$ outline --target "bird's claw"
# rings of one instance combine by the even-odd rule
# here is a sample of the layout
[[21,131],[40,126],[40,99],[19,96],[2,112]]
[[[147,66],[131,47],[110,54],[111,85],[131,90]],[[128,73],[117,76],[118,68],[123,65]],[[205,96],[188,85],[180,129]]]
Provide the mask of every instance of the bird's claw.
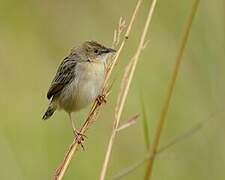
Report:
[[84,147],[83,143],[81,143],[85,140],[83,139],[88,137],[87,136],[83,134],[76,130],[73,131],[73,132],[76,140],[79,145],[81,145],[82,149],[85,150]]
[[105,95],[99,95],[97,98],[98,105],[99,104],[106,103],[107,102],[105,98]]

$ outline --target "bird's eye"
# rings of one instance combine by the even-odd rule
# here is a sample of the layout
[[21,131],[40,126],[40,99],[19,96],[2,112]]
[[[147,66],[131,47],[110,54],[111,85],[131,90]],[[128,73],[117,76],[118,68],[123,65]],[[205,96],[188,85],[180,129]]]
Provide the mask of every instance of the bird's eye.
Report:
[[99,51],[96,49],[95,48],[94,53],[98,54]]

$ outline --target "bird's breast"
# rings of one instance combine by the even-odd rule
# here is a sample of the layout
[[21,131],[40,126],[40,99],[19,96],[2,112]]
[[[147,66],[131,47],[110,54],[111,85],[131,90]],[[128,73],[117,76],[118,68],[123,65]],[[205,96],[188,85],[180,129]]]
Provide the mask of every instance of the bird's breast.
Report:
[[87,62],[89,63],[84,63],[80,64],[77,68],[77,73],[76,75],[77,79],[74,85],[73,98],[73,111],[76,111],[83,108],[89,104],[89,103],[93,102],[100,93],[103,84],[105,71],[105,68],[103,63],[94,63],[96,62],[91,63]]

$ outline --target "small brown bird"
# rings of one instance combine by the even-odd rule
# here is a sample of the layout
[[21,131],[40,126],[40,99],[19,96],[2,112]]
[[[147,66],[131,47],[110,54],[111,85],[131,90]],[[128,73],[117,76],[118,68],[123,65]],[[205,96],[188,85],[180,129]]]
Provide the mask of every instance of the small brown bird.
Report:
[[86,106],[90,103],[94,101],[100,94],[104,80],[106,60],[109,53],[115,52],[115,50],[104,46],[100,44],[95,41],[87,41],[77,47],[73,48],[68,56],[61,63],[51,84],[47,94],[47,99],[51,100],[48,108],[43,117],[44,120],[50,118],[57,109],[62,109],[66,111],[69,115],[73,130],[76,135],[78,132],[75,127],[74,123],[71,117],[71,113],[78,111]]

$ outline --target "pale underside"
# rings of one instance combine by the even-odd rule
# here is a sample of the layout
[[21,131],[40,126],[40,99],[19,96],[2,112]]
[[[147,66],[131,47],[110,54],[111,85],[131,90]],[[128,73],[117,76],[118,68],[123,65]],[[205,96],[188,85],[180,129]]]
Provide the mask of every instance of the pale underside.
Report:
[[74,80],[69,84],[65,87],[63,89],[56,101],[57,103],[58,109],[63,109],[67,112],[69,113],[73,112],[78,111],[86,106],[90,103],[94,101],[99,94],[100,94],[104,78],[104,74],[105,70],[104,63],[96,62],[87,62],[83,63],[78,63],[76,67],[76,72]]

